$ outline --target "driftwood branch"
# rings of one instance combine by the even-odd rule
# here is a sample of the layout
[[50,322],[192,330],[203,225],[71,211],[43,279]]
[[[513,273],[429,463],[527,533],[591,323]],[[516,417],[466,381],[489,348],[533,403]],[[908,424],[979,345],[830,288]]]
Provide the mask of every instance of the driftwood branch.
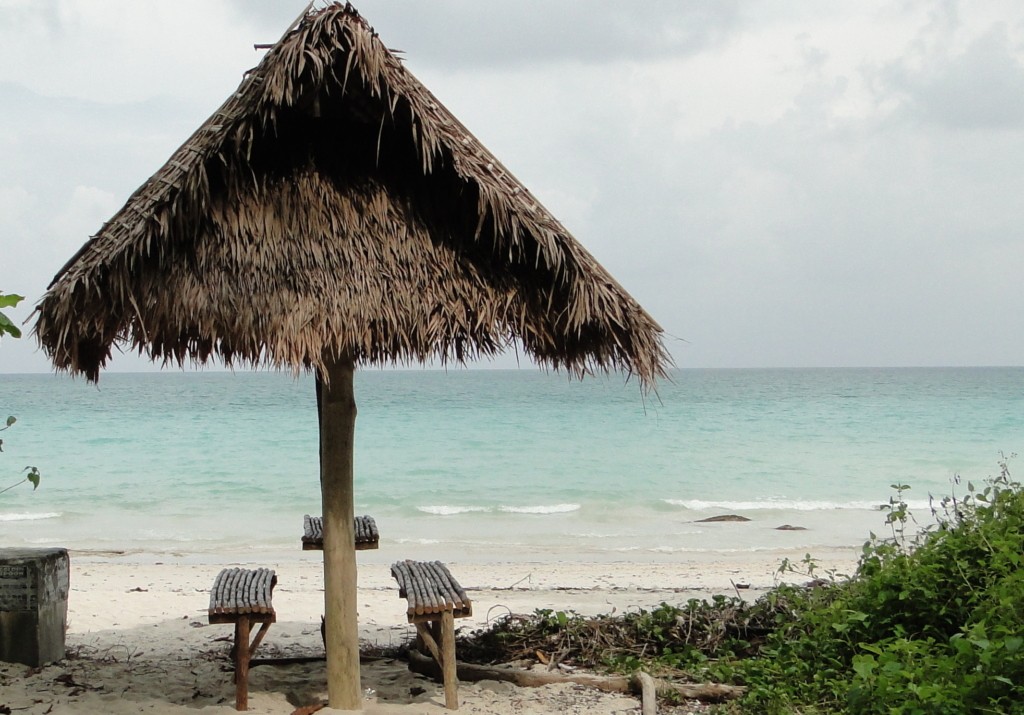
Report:
[[[639,681],[625,676],[602,676],[582,674],[566,674],[550,672],[524,670],[498,666],[483,666],[457,662],[457,676],[459,680],[470,682],[489,680],[509,682],[522,687],[536,687],[557,683],[573,683],[609,692],[628,693],[641,691]],[[711,683],[703,684],[683,684],[651,678],[658,692],[673,692],[685,699],[695,699],[707,702],[721,702],[742,696],[745,687]],[[410,670],[439,679],[440,671],[434,660],[411,648],[408,652]]]
[[657,715],[657,701],[656,684],[652,676],[644,672],[639,672],[636,677],[641,687],[642,699],[642,715]]

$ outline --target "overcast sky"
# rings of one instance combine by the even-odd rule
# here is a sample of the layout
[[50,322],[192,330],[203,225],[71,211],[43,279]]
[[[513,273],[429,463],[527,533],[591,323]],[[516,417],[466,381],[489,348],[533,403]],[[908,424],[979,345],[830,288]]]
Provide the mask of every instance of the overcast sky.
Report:
[[[357,5],[389,47],[402,50],[407,66],[510,168],[667,330],[671,350],[680,367],[1024,365],[1024,3],[977,0],[838,1],[652,0],[365,0]],[[275,41],[306,4],[299,0],[0,0],[0,290],[29,297],[10,317],[23,320],[62,264],[232,91],[261,56],[251,45]],[[48,364],[31,339],[3,339],[0,372],[47,371]],[[113,369],[136,370],[145,366],[137,358],[117,356]]]

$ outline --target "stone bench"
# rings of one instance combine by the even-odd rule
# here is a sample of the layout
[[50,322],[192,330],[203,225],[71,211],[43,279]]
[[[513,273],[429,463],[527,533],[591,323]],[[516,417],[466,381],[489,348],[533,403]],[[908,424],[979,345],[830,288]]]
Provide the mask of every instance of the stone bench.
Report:
[[391,573],[399,584],[399,596],[407,599],[407,621],[415,624],[419,643],[425,646],[440,667],[444,686],[446,707],[453,710],[458,709],[457,681],[454,632],[454,618],[472,616],[472,604],[465,591],[442,562],[420,562],[407,560],[392,564]]
[[[253,570],[233,568],[222,570],[217,576],[210,593],[210,603],[208,613],[210,624],[234,623],[235,627],[234,641],[231,653],[235,668],[234,681],[236,685],[236,710],[243,711],[248,709],[248,679],[249,663],[272,623],[276,622],[276,615],[272,603],[272,593],[277,580],[274,570],[261,568]],[[250,645],[250,630],[253,623],[263,624]]]
[[[355,550],[379,549],[379,533],[373,517],[365,515],[355,517],[354,523],[355,535]],[[303,550],[323,550],[323,522],[322,517],[312,517],[304,514],[304,533],[301,540]]]

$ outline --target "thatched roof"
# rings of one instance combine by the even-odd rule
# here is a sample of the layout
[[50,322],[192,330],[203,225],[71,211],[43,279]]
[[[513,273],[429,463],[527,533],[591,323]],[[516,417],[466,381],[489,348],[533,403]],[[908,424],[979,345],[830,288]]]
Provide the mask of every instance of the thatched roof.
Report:
[[360,364],[463,359],[498,352],[518,340],[526,352],[544,364],[578,373],[610,368],[628,371],[649,385],[669,363],[658,325],[563,227],[400,62],[352,7],[335,4],[305,16],[244,79],[238,89],[73,257],[57,275],[37,308],[36,336],[56,367],[96,379],[116,342],[166,362],[203,361],[216,354],[227,363],[270,364],[298,369],[323,366],[323,358],[349,354]]

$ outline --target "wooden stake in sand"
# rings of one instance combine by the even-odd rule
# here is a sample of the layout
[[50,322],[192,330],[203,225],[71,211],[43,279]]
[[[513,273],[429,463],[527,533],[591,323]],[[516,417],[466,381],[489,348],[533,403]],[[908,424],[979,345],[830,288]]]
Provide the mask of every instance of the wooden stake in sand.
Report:
[[357,576],[354,536],[353,461],[355,423],[357,411],[353,389],[354,364],[350,358],[341,358],[329,363],[321,383],[322,398],[320,431],[321,449],[321,480],[323,511],[325,612],[325,634],[329,703],[332,708],[344,710],[360,710],[361,704],[357,611]]

